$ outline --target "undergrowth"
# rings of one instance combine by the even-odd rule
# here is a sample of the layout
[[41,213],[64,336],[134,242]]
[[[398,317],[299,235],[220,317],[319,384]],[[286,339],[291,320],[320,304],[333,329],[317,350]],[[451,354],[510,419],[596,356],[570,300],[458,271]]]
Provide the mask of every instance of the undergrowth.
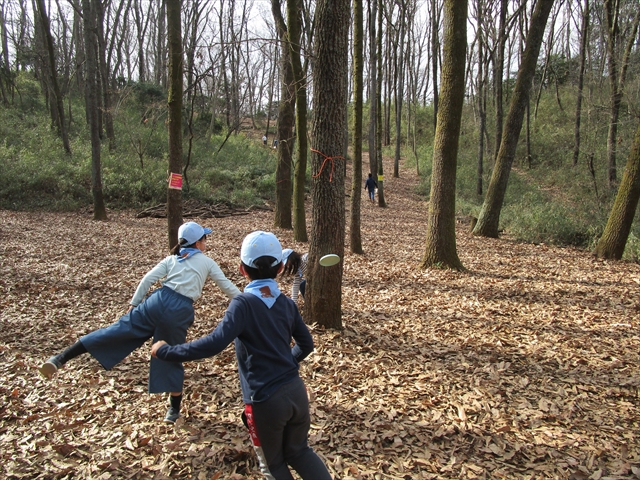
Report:
[[[592,248],[606,223],[615,193],[607,184],[606,143],[608,112],[585,104],[585,118],[583,122],[581,155],[577,166],[572,166],[573,140],[573,105],[575,93],[570,88],[560,91],[560,96],[543,93],[530,118],[531,157],[527,157],[525,127],[520,136],[519,147],[513,163],[500,220],[500,231],[520,241]],[[0,169],[3,179],[0,185],[0,208],[19,209],[73,210],[91,205],[91,149],[82,98],[73,98],[65,110],[73,114],[69,121],[72,155],[66,154],[50,122],[38,83],[26,74],[17,76],[20,94],[11,106],[0,108]],[[101,168],[104,199],[109,208],[141,208],[166,201],[167,153],[166,103],[161,90],[150,84],[134,85],[123,88],[114,108],[115,149],[110,152],[108,140],[104,139],[101,155]],[[240,207],[274,200],[277,151],[262,145],[259,134],[241,131],[228,135],[223,126],[212,119],[211,112],[204,109],[194,115],[192,129],[188,128],[186,111],[184,118],[184,177],[183,198],[210,204],[223,203]],[[456,215],[478,217],[489,184],[493,164],[495,127],[490,123],[493,116],[489,111],[488,135],[483,160],[482,193],[478,195],[478,123],[472,105],[467,103],[464,110],[457,163],[456,192]],[[421,181],[417,192],[428,199],[431,181],[434,127],[432,107],[424,107],[415,111],[415,151],[403,137],[403,162],[413,171],[419,170]],[[621,177],[638,120],[628,113],[619,119],[618,176]],[[636,261],[640,255],[640,223],[637,218],[632,228],[624,258]],[[393,157],[394,138],[391,145],[385,148],[384,154]],[[605,100],[594,97],[593,104]]]

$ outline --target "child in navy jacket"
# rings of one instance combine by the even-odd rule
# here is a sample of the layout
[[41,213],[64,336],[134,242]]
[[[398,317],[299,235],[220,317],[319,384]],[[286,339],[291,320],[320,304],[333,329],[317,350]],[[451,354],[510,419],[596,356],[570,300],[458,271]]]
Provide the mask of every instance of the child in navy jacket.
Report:
[[[223,319],[212,333],[186,344],[171,346],[162,341],[152,344],[152,355],[163,360],[179,362],[205,358],[218,354],[234,340],[247,423],[262,473],[269,479],[293,479],[288,464],[304,479],[323,480],[332,478],[324,464],[308,444],[310,421],[308,399],[305,386],[298,373],[299,363],[314,350],[313,340],[294,302],[280,292],[275,277],[283,269],[281,244],[272,233],[256,231],[246,237],[242,243],[240,272],[251,280],[243,293],[232,300]],[[292,337],[296,344],[291,347]]]

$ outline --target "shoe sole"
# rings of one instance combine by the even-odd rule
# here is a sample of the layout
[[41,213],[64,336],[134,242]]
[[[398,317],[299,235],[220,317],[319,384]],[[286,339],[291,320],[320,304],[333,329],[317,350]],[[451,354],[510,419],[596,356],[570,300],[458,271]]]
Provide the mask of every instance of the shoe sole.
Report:
[[40,369],[40,372],[45,378],[50,379],[58,370],[58,368],[52,363],[46,362],[48,363],[44,363]]
[[164,422],[167,423],[175,424],[179,417],[178,417],[174,419],[166,418],[164,418]]

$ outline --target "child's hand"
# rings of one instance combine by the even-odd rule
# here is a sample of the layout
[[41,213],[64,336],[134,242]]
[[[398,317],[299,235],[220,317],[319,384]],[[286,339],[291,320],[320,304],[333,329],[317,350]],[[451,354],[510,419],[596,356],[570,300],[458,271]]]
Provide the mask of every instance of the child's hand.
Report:
[[151,348],[151,354],[152,356],[157,358],[156,355],[157,352],[160,347],[166,344],[168,344],[164,341],[158,341],[153,344]]

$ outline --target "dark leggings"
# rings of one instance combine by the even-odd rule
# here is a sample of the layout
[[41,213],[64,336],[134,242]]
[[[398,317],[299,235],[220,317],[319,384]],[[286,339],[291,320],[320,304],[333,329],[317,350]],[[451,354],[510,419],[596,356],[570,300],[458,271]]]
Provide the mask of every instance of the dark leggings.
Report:
[[267,401],[252,404],[253,421],[270,474],[277,480],[293,480],[288,466],[292,467],[300,476],[304,480],[332,480],[331,475],[322,461],[308,444],[308,434],[310,423],[308,399],[306,389],[302,380],[298,378],[280,387]]

